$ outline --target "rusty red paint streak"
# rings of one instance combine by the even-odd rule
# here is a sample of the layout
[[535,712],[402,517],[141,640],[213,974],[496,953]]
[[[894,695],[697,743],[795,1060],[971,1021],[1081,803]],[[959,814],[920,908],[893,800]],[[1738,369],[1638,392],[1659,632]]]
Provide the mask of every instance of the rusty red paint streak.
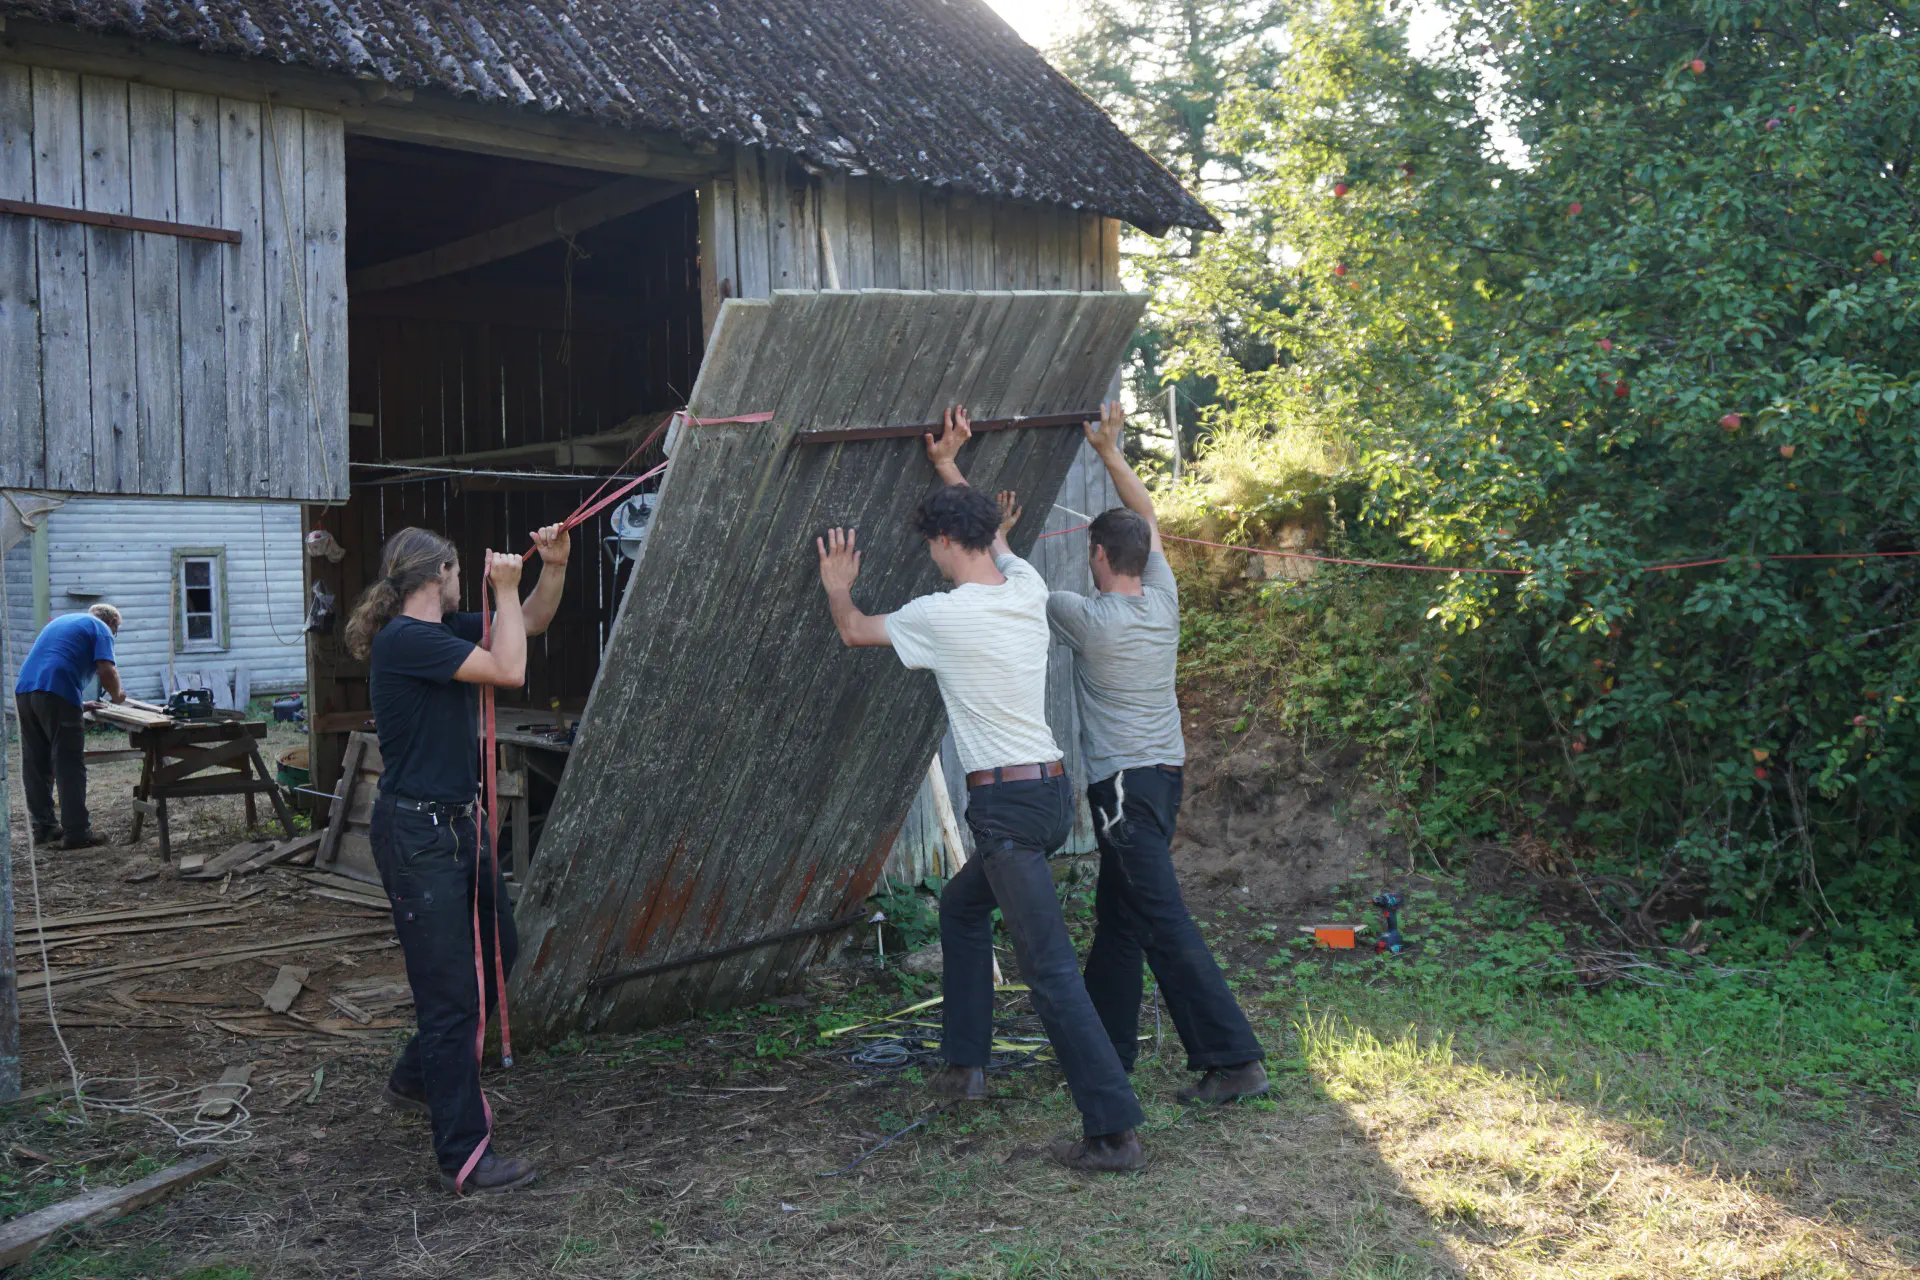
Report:
[[661,872],[643,895],[647,906],[626,935],[623,954],[629,957],[641,955],[648,949],[657,931],[664,925],[671,931],[677,927],[690,905],[695,886],[695,877],[687,877],[676,887],[673,883],[673,871],[687,850],[684,836],[675,842],[673,850]]
[[872,891],[896,841],[900,824],[896,824],[885,832],[864,861],[841,877],[842,892],[836,914],[844,914],[858,906]]
[[793,899],[790,910],[797,916],[803,907],[808,893],[818,873],[818,862],[807,869],[801,888]]

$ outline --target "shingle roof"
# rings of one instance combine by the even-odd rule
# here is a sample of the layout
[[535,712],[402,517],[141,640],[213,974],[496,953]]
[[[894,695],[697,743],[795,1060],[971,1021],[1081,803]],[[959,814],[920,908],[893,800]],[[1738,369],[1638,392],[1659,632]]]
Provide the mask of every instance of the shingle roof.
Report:
[[0,0],[0,13],[197,48],[210,53],[250,56],[612,124],[789,151],[820,167],[979,193],[1087,208],[1155,230],[1171,225],[1217,228],[1211,213],[979,0],[423,0]]

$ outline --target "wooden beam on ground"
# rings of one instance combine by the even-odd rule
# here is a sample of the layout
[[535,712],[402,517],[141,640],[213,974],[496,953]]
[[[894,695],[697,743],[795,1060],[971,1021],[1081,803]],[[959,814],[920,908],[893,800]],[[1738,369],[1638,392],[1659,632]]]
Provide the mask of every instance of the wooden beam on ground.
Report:
[[263,1000],[267,1008],[276,1013],[286,1013],[298,997],[309,975],[309,970],[299,966],[283,965],[279,969],[274,982],[265,993]]
[[663,201],[689,189],[685,183],[665,183],[649,178],[628,178],[561,202],[552,208],[429,250],[354,271],[347,276],[349,293],[370,293],[420,283],[499,261],[578,234]]
[[0,1267],[8,1267],[23,1262],[59,1232],[101,1224],[164,1199],[193,1182],[225,1170],[228,1162],[225,1155],[210,1155],[177,1164],[126,1186],[97,1189],[16,1219],[0,1227]]
[[252,1063],[243,1063],[226,1069],[219,1082],[202,1088],[199,1108],[196,1118],[203,1121],[220,1121],[229,1118],[248,1091]]

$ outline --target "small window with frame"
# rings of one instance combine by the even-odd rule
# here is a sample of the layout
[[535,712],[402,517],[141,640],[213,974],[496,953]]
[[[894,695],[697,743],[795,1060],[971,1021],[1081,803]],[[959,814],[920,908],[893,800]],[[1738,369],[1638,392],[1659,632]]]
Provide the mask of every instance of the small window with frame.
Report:
[[173,627],[175,651],[180,653],[222,651],[230,647],[227,621],[225,548],[176,548],[173,553]]

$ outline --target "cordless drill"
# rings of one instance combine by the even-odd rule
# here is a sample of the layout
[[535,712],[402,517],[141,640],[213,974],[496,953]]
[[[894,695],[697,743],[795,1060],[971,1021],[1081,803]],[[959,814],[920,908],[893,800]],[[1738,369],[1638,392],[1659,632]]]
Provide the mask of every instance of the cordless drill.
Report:
[[1374,897],[1371,901],[1382,914],[1383,931],[1376,943],[1376,953],[1400,954],[1405,944],[1398,927],[1398,916],[1404,900],[1399,895],[1388,890]]

